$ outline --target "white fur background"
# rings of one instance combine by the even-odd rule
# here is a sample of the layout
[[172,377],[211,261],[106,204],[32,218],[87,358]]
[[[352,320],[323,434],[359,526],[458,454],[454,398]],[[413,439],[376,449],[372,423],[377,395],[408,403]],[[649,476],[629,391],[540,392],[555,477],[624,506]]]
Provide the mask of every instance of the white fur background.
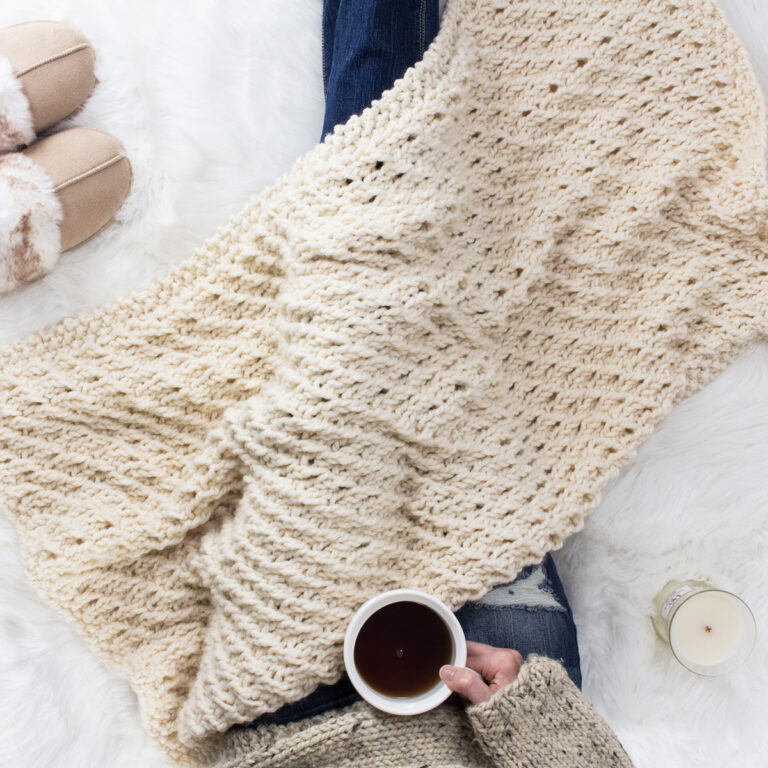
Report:
[[[557,557],[579,626],[586,693],[615,729],[639,768],[703,768],[709,766],[764,768],[768,765],[768,382],[768,345],[752,349],[713,384],[680,406],[664,421],[605,494],[599,507]],[[0,26],[35,18],[65,19],[82,28],[97,49],[99,86],[83,110],[70,121],[106,129],[121,138],[134,165],[135,184],[118,223],[82,248],[64,255],[53,275],[0,300],[0,343],[139,289],[189,255],[192,249],[318,140],[323,106],[320,55],[321,0],[131,0],[2,0]],[[85,647],[76,634],[35,596],[20,567],[11,525],[0,515],[0,768],[167,768],[168,763],[141,731],[132,692]],[[701,575],[738,592],[751,604],[758,621],[758,645],[746,666],[723,679],[699,678],[681,668],[653,633],[648,616],[652,596],[670,577]],[[721,0],[721,5],[752,55],[763,85],[768,87],[768,0]]]

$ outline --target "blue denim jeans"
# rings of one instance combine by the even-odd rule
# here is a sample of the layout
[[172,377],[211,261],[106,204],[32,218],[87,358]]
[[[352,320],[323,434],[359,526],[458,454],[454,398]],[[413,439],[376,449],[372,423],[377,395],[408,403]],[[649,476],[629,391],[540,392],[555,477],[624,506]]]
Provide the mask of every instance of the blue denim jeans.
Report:
[[575,684],[581,688],[581,672],[576,629],[571,609],[551,555],[547,555],[540,564],[523,569],[513,582],[495,587],[479,601],[466,603],[456,614],[463,628],[467,639],[499,647],[517,649],[525,658],[530,654],[538,654],[561,661]]
[[326,103],[322,136],[324,137],[338,124],[345,123],[351,115],[359,114],[404,74],[405,70],[420,59],[439,29],[439,0],[324,0],[322,37],[323,43],[323,75]]
[[[439,21],[439,0],[325,0],[323,18],[323,67],[326,101],[323,136],[365,108],[421,57],[437,32]],[[542,563],[522,570],[513,582],[495,587],[479,601],[465,604],[456,614],[467,639],[517,650],[525,657],[534,653],[561,660],[575,684],[582,686],[576,629],[570,607],[551,556],[547,555]],[[349,704],[360,698],[345,674],[336,684],[320,686],[305,698],[259,718],[254,724],[279,724],[294,721]]]

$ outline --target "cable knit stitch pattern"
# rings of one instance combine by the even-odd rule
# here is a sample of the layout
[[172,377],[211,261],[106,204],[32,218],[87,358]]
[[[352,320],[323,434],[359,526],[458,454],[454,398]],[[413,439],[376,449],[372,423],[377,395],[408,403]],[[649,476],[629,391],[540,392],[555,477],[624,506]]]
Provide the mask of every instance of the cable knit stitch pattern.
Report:
[[711,0],[450,0],[439,35],[419,64],[372,106],[299,161],[186,263],[143,293],[0,350],[0,496],[17,520],[30,572],[42,591],[75,619],[91,642],[133,681],[147,726],[178,760],[192,763],[216,753],[217,734],[338,678],[345,622],[366,597],[395,585],[423,588],[456,607],[536,561],[579,527],[603,487],[672,405],[709,381],[768,326],[763,105],[748,60]]

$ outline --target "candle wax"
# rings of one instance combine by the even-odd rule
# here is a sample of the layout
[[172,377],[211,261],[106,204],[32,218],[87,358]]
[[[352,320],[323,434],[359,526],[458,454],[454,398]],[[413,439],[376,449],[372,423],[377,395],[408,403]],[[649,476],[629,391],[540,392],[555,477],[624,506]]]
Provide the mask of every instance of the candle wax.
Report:
[[727,594],[711,591],[692,595],[676,612],[670,626],[670,643],[675,652],[681,660],[704,666],[721,664],[734,656],[739,650],[745,630],[740,606]]

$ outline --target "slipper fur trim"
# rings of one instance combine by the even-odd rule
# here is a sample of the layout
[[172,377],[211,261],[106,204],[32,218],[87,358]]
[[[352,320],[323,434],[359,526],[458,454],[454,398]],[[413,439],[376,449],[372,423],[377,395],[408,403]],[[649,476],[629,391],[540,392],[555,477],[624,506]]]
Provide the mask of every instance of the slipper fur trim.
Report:
[[60,254],[60,224],[62,217],[62,210],[51,180],[41,167],[23,154],[13,153],[0,158],[0,293],[8,292],[28,282],[45,276],[52,270]]
[[31,143],[35,137],[35,133],[32,116],[27,98],[23,91],[21,83],[15,75],[11,62],[4,56],[0,54],[0,152],[11,151],[21,145]]

